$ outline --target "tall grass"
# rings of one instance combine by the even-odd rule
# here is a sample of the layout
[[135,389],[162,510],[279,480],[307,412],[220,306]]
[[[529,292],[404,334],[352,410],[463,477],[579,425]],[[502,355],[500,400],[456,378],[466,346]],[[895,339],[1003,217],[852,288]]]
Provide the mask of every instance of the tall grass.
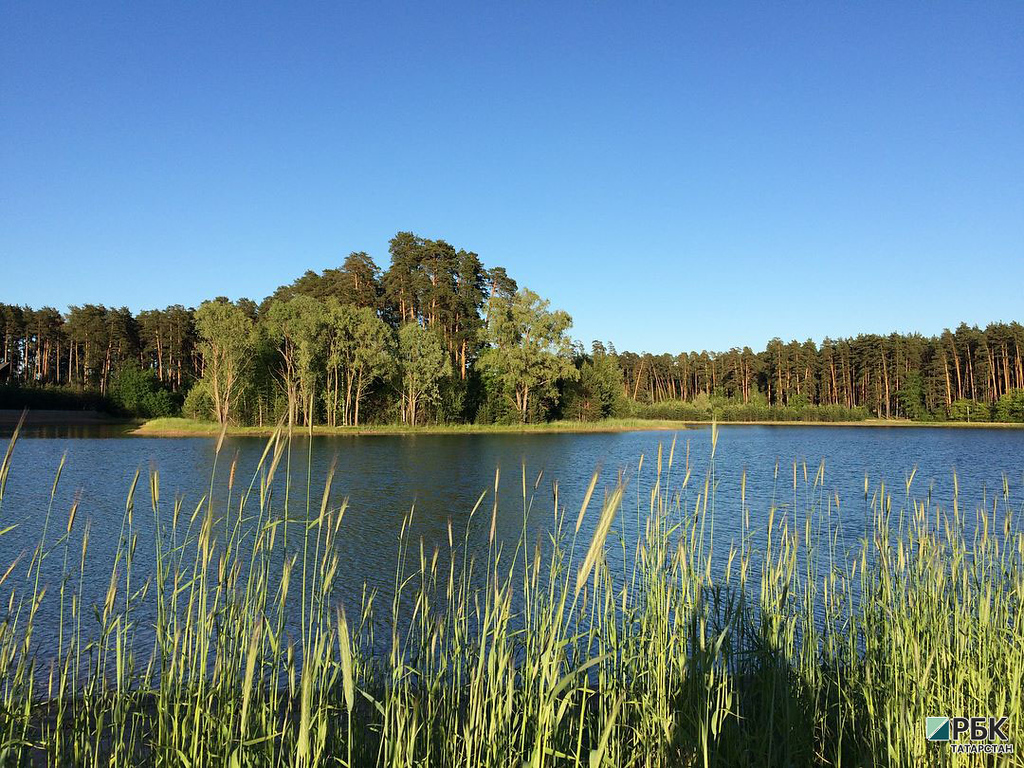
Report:
[[[391,605],[376,605],[372,591],[355,601],[335,593],[346,502],[337,500],[330,472],[324,487],[300,491],[273,481],[290,463],[290,437],[277,431],[247,482],[235,462],[213,469],[228,476],[226,498],[214,505],[215,484],[195,508],[161,498],[158,472],[148,475],[149,506],[139,502],[147,481],[136,474],[116,534],[119,541],[102,603],[83,604],[86,557],[95,528],[50,506],[37,549],[19,556],[1,545],[0,587],[8,593],[0,612],[0,762],[4,765],[514,766],[919,765],[952,762],[945,747],[924,741],[924,718],[929,715],[1008,715],[1012,739],[1020,731],[1024,685],[1024,542],[1008,486],[982,510],[964,510],[957,495],[948,510],[914,497],[912,474],[902,490],[873,489],[848,507],[825,490],[824,473],[793,470],[793,502],[771,504],[765,525],[752,525],[745,480],[738,489],[743,535],[727,543],[715,538],[716,469],[698,478],[674,444],[647,460],[650,473],[604,486],[596,473],[582,499],[562,500],[556,483],[547,538],[528,542],[525,530],[539,484],[522,479],[524,534],[513,543],[495,536],[498,477],[459,526],[450,524],[442,541],[418,541],[410,534],[413,512],[404,521]],[[853,554],[839,550],[840,518],[864,514],[864,537]],[[56,637],[34,633],[41,607],[52,601],[59,616]],[[0,468],[0,521],[7,515],[2,504],[16,433]],[[155,572],[137,574],[138,547],[153,548]],[[43,562],[60,558],[59,584],[40,578]],[[154,516],[152,541],[138,540],[139,514]],[[486,548],[470,546],[472,527],[489,531]],[[627,518],[640,535],[625,536]],[[1022,765],[1020,754],[1002,764]]]

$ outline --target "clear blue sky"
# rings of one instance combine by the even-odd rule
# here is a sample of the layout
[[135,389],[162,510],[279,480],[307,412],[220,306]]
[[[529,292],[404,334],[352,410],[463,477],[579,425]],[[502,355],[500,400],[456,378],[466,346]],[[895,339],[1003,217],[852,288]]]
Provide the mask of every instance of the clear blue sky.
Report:
[[276,3],[50,3],[6,1],[0,7],[0,301],[56,307],[93,301],[139,309],[220,296],[261,298],[306,270],[337,266],[350,250],[367,250],[386,268],[388,238],[405,229],[471,249],[574,315],[576,337],[611,339],[621,349],[668,351],[764,344],[771,336],[802,339],[896,330],[934,333],[959,321],[1024,320],[1024,6],[1023,2],[780,3]]

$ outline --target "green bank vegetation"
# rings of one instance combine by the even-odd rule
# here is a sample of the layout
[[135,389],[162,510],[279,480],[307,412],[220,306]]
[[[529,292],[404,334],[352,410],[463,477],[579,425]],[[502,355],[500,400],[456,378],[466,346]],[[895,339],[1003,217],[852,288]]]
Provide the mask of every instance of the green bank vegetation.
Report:
[[[638,430],[662,430],[685,429],[694,423],[656,419],[610,418],[597,421],[575,421],[565,420],[515,424],[484,424],[464,423],[430,424],[416,426],[397,424],[376,424],[332,427],[323,425],[301,428],[300,434],[328,435],[417,434],[471,434],[565,432],[616,432]],[[275,432],[275,427],[244,426],[230,425],[223,428],[214,422],[174,417],[165,417],[144,421],[132,433],[140,436],[185,436],[192,435],[219,436],[223,429],[225,434],[235,436],[267,436]]]
[[[720,488],[712,455],[706,476],[697,476],[676,443],[639,462],[633,480],[593,477],[583,498],[567,498],[523,472],[521,500],[512,501],[527,525],[537,493],[556,502],[549,538],[496,541],[495,521],[506,501],[485,489],[475,507],[451,522],[441,541],[412,541],[404,525],[391,605],[334,591],[346,503],[332,486],[275,493],[273,479],[289,465],[289,440],[277,430],[251,474],[234,464],[214,468],[229,477],[221,520],[207,495],[195,508],[161,496],[157,472],[130,485],[103,604],[83,605],[83,584],[92,574],[89,524],[71,511],[51,509],[36,550],[18,556],[7,548],[0,583],[8,592],[0,619],[0,764],[200,766],[543,766],[918,765],[945,762],[950,756],[924,739],[924,718],[939,712],[1007,715],[1012,729],[1024,718],[1024,539],[1019,529],[1021,508],[1005,484],[983,509],[962,507],[955,479],[952,507],[936,507],[930,490],[918,495],[912,471],[898,489],[865,481],[863,498],[840,499],[827,490],[824,467],[783,466],[768,510],[751,509],[745,486]],[[837,550],[839,525],[850,514],[864,516],[862,539],[851,554]],[[726,540],[715,514],[726,492],[739,509],[741,534]],[[43,638],[32,631],[44,604],[60,614],[59,632]],[[17,434],[0,468],[0,538],[13,523],[2,495]],[[157,567],[147,578],[136,572],[140,548],[152,548]],[[63,577],[52,584],[39,577],[43,567],[57,560]],[[138,538],[140,514],[156,520],[155,536]],[[638,537],[622,536],[627,521],[637,526]],[[1020,753],[1002,764],[1022,765]]]
[[[704,418],[677,420],[662,418],[608,418],[597,421],[578,421],[564,420],[517,424],[493,424],[455,423],[412,426],[397,424],[373,424],[348,427],[331,427],[320,425],[299,430],[302,435],[310,433],[316,436],[365,435],[419,435],[442,434],[452,435],[487,434],[584,433],[642,431],[675,431],[708,426],[713,423],[711,415]],[[273,433],[274,427],[229,425],[223,428],[214,422],[174,417],[163,417],[146,421],[129,429],[132,435],[147,437],[186,437],[195,436],[218,437],[223,430],[226,435],[264,437]],[[883,427],[888,428],[913,427],[944,428],[1022,428],[1021,424],[977,422],[915,422],[907,420],[867,419],[852,421],[819,421],[773,418],[757,420],[734,420],[721,423],[726,427],[731,425]]]
[[910,419],[915,421],[1024,422],[1024,325],[994,322],[983,329],[963,325],[934,337],[909,334],[784,342],[775,337],[758,353],[748,347],[677,354],[617,352],[611,343],[595,343],[588,349],[570,340],[571,318],[519,284],[501,267],[485,267],[477,253],[401,231],[388,243],[389,267],[383,271],[366,252],[351,253],[339,267],[305,274],[262,300],[215,298],[194,309],[178,305],[139,312],[88,304],[59,310],[0,304],[0,408],[94,408],[144,418],[180,415],[241,426],[272,426],[282,418],[325,426],[534,423],[562,419],[587,422],[612,417],[737,421],[853,421],[868,418]]

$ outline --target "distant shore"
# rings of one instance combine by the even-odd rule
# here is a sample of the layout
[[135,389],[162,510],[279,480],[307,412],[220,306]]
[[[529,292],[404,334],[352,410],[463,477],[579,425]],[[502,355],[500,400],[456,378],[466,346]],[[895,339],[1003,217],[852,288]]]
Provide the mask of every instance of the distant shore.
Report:
[[[365,425],[357,427],[338,427],[314,426],[313,435],[320,435],[488,434],[579,433],[609,433],[635,431],[670,431],[710,427],[711,421],[685,421],[634,419],[608,419],[594,422],[562,421],[523,425],[467,424],[433,425],[413,427],[398,425]],[[740,426],[776,426],[783,427],[806,426],[874,427],[986,428],[1023,429],[1024,424],[963,422],[918,422],[902,420],[870,419],[861,421],[828,422],[814,421],[740,421],[718,422],[719,427]],[[137,436],[158,437],[190,437],[219,435],[222,429],[218,424],[181,418],[160,418],[145,422],[130,433]],[[229,426],[225,433],[230,436],[268,436],[274,432],[274,426]],[[308,427],[295,427],[295,433],[309,433]]]

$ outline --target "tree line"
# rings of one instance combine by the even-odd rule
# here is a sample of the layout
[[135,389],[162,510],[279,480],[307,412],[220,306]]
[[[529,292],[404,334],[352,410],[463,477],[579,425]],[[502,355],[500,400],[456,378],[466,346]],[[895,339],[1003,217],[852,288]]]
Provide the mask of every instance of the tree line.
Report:
[[503,267],[486,268],[476,253],[407,232],[399,232],[389,243],[390,266],[382,271],[368,254],[354,251],[335,270],[309,271],[260,302],[214,298],[194,309],[177,306],[138,313],[96,305],[71,306],[65,315],[48,306],[39,310],[0,303],[0,371],[23,389],[57,388],[95,393],[140,416],[164,415],[180,409],[187,416],[248,424],[268,424],[283,418],[295,424],[357,425],[368,422],[531,421],[555,417],[567,387],[580,376],[569,334],[571,318],[513,280]]
[[916,334],[864,334],[851,338],[783,342],[780,338],[771,339],[760,353],[745,347],[722,352],[693,352],[676,355],[625,352],[618,356],[630,401],[648,405],[675,402],[725,401],[778,408],[825,407],[853,410],[884,418],[1024,421],[1024,325],[1013,323],[992,323],[982,329],[964,324],[931,338]]
[[571,318],[516,282],[503,267],[486,268],[476,253],[408,232],[398,232],[389,242],[390,265],[384,271],[364,252],[352,252],[338,268],[306,273],[262,300],[214,298],[193,309],[178,305],[140,312],[89,304],[69,307],[67,313],[0,303],[0,398],[35,403],[30,393],[93,396],[127,413],[149,417],[180,412],[193,418],[261,425],[285,419],[295,424],[357,425],[366,423],[521,422],[560,418],[591,420],[610,416],[778,418],[890,418],[984,420],[1024,420],[1024,326],[996,322],[982,329],[963,324],[934,338],[915,334],[865,335],[821,342],[772,339],[760,353],[748,347],[678,354],[617,353],[613,345],[595,342],[589,351],[570,340]]

